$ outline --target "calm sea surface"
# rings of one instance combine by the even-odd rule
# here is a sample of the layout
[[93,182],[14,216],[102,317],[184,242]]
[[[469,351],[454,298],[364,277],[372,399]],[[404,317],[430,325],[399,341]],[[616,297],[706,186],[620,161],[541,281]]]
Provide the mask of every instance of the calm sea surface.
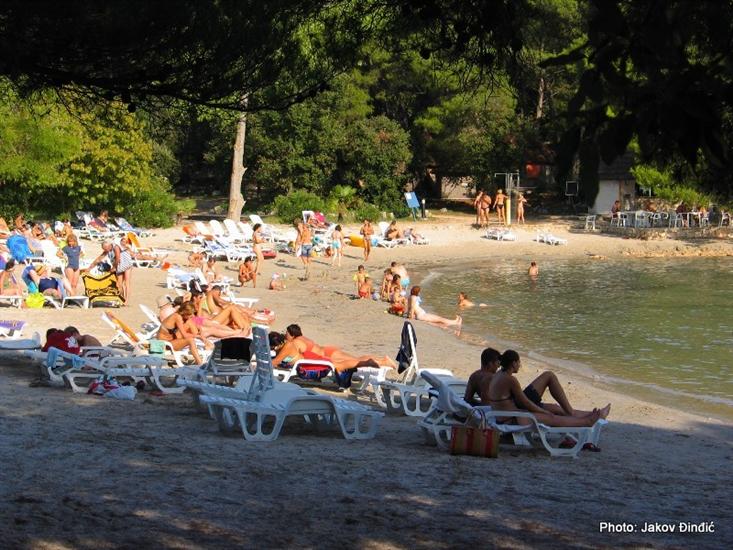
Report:
[[457,291],[464,290],[475,303],[484,302],[489,307],[464,310],[464,332],[507,347],[512,346],[531,357],[596,376],[624,392],[660,403],[733,420],[733,258],[724,258],[543,261],[536,282],[527,277],[528,262],[521,260],[487,259],[484,265],[464,264],[419,270],[412,279],[422,284],[425,309],[447,316],[455,315]]

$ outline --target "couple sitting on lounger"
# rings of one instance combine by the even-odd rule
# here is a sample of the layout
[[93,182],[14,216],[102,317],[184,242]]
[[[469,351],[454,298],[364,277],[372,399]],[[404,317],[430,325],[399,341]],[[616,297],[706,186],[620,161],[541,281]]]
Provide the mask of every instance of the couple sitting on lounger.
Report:
[[[522,365],[518,353],[513,350],[507,350],[502,354],[492,348],[486,348],[481,356],[481,369],[473,373],[469,378],[464,399],[471,404],[490,405],[494,410],[511,411],[528,411],[534,414],[538,421],[549,426],[568,427],[592,426],[600,418],[606,418],[610,411],[610,403],[601,409],[590,411],[577,410],[572,407],[556,375],[549,371],[542,373],[523,390],[515,376]],[[542,403],[542,397],[547,389],[558,404]],[[526,424],[530,421],[525,418],[515,418],[507,417],[506,421],[515,420],[519,424]]]
[[286,329],[285,333],[279,338],[272,334],[271,343],[277,354],[273,360],[273,365],[280,365],[281,363],[292,364],[301,359],[323,360],[330,361],[333,365],[339,386],[347,388],[351,385],[351,377],[359,367],[373,367],[378,368],[382,365],[397,366],[391,358],[384,356],[365,355],[357,357],[349,354],[336,346],[321,346],[304,336],[300,327],[296,324],[291,324]]

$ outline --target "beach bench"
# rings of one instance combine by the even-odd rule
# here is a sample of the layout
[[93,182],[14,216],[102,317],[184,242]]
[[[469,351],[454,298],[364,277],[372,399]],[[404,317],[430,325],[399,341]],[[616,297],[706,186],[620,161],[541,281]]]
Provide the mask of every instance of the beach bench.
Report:
[[[420,375],[431,387],[436,394],[432,407],[424,417],[417,422],[428,444],[436,444],[439,448],[446,450],[450,449],[452,428],[457,426],[480,427],[489,428],[511,436],[516,447],[534,447],[536,442],[550,453],[552,457],[565,456],[577,458],[578,454],[587,443],[598,445],[602,428],[607,424],[607,420],[599,419],[592,427],[550,427],[538,421],[532,413],[524,411],[498,411],[486,406],[473,407],[459,396],[443,379],[428,372],[424,372]],[[527,418],[531,422],[526,425],[499,423],[496,418]],[[559,444],[573,441],[573,445],[566,447]]]
[[195,387],[201,391],[200,402],[209,406],[221,430],[228,433],[238,426],[247,441],[272,441],[278,437],[287,417],[294,416],[305,418],[307,422],[316,425],[322,423],[337,423],[345,439],[369,439],[374,437],[383,414],[356,403],[323,395],[293,385],[274,381],[267,328],[262,326],[256,326],[252,328],[257,367],[252,377],[243,378],[238,389],[210,384],[201,384]]

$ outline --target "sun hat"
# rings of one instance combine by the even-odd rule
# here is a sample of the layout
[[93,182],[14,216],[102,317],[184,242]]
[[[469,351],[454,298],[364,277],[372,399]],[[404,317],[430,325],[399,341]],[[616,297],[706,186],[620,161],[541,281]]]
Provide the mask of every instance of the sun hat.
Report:
[[166,295],[157,298],[156,303],[158,308],[161,308],[171,303],[170,297]]

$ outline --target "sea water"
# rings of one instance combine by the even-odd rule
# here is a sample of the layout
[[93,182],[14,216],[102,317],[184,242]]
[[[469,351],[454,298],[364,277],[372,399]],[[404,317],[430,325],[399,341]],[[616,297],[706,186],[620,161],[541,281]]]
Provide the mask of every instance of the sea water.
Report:
[[485,303],[488,307],[475,307],[459,312],[464,318],[463,333],[506,347],[514,347],[524,354],[548,364],[577,370],[626,393],[671,406],[733,420],[733,258],[657,258],[606,260],[543,260],[537,280],[528,277],[526,260],[486,258],[486,262],[424,268],[413,279],[420,282],[426,310],[450,317],[456,314],[457,293],[464,290],[476,304]]

